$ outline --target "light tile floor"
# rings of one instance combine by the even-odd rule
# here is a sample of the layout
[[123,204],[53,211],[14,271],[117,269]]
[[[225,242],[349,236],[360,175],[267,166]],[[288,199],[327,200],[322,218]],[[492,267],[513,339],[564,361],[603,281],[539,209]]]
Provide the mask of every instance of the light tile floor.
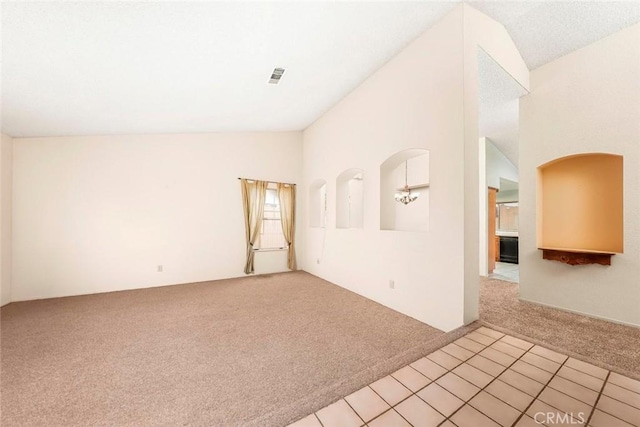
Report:
[[454,342],[342,399],[290,425],[290,427],[391,427],[402,426],[427,427],[431,426],[458,427],[522,427],[543,426],[640,427],[640,382],[488,328],[481,327]]
[[493,278],[512,282],[519,283],[519,265],[510,263],[500,262],[496,262],[494,270],[488,277]]

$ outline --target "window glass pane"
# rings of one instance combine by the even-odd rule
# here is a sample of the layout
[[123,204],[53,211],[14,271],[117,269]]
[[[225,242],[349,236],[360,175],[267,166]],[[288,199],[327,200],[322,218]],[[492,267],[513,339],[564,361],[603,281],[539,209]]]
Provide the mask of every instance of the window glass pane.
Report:
[[497,229],[500,231],[518,231],[519,219],[519,207],[517,202],[512,203],[501,203],[497,204]]
[[267,189],[266,193],[265,208],[269,206],[279,206],[279,199],[277,195],[277,191],[274,189]]
[[285,248],[288,246],[285,241],[282,229],[280,213],[279,199],[277,195],[277,190],[273,189],[267,189],[264,208],[263,220],[260,235],[255,247],[258,249],[276,249]]

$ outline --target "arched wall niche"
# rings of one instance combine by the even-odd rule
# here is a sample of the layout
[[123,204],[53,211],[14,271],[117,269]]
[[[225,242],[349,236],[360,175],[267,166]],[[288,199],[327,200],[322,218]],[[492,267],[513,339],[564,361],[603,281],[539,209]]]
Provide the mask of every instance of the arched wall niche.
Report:
[[624,245],[623,214],[623,157],[615,154],[601,153],[583,153],[559,158],[538,167],[537,198],[536,202],[537,214],[537,244],[541,249],[590,253],[622,253]]
[[312,182],[309,188],[309,225],[312,227],[324,228],[326,225],[326,181],[322,179],[317,179]]
[[353,168],[344,171],[336,178],[336,228],[363,228],[364,210],[364,173],[363,169]]
[[[380,230],[417,231],[429,231],[429,150],[416,148],[404,150],[393,154],[380,165]],[[418,199],[406,205],[396,201],[394,197],[396,193],[404,187],[406,175],[406,182],[413,193],[418,193]]]

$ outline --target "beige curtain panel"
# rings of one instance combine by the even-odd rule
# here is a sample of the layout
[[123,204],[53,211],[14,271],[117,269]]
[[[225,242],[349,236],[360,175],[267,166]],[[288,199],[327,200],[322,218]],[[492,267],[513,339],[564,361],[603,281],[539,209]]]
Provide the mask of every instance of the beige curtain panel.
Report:
[[280,206],[282,230],[286,241],[288,245],[288,256],[287,265],[290,270],[296,270],[297,268],[295,249],[295,219],[296,189],[295,185],[279,183],[277,185],[277,190]]
[[250,182],[245,179],[241,179],[242,198],[243,204],[245,225],[246,241],[246,261],[244,271],[247,275],[254,272],[254,252],[253,247],[259,236],[262,224],[266,194],[268,182],[264,181],[256,181]]

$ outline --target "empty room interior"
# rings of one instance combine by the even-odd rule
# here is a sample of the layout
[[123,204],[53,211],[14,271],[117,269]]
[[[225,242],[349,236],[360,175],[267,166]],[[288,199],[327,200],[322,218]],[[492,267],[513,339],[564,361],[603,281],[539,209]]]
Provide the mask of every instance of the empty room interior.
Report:
[[4,426],[168,426],[423,427],[640,426],[640,2],[448,1],[72,2],[1,1],[0,298],[0,423]]

